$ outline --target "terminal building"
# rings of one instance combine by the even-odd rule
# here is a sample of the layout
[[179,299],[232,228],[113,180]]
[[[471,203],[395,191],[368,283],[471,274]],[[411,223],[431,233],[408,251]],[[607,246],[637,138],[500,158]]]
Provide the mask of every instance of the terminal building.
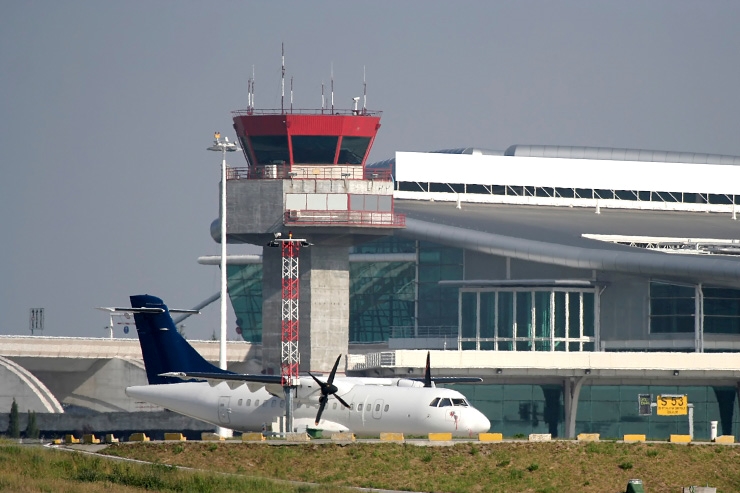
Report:
[[[420,375],[429,350],[434,373],[483,377],[483,385],[456,386],[490,419],[493,431],[509,436],[545,433],[568,438],[584,432],[615,438],[635,433],[662,440],[675,432],[709,439],[710,421],[719,421],[719,434],[740,436],[740,227],[735,210],[740,202],[740,157],[604,148],[514,145],[502,151],[466,148],[427,152],[397,152],[394,159],[371,164],[366,161],[380,125],[380,113],[364,109],[302,112],[249,109],[233,113],[234,127],[246,161],[240,165],[231,162],[221,188],[227,192],[227,242],[262,246],[262,255],[233,255],[228,258],[228,289],[249,363],[267,373],[280,372],[281,304],[281,251],[266,245],[279,233],[305,238],[312,246],[300,249],[300,371],[328,371],[338,354],[346,354],[347,375],[384,376]],[[694,418],[691,431],[687,416],[658,416],[644,401],[667,395],[686,395]],[[223,237],[218,218],[210,227],[216,242]],[[218,265],[219,257],[201,257],[200,263]],[[129,372],[143,375],[134,363]]]

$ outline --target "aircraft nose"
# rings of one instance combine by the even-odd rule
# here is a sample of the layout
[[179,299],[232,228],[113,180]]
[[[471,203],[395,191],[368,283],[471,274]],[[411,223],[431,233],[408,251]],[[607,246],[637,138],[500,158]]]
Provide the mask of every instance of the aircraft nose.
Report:
[[489,431],[491,426],[490,422],[486,416],[482,413],[476,409],[476,412],[473,421],[472,425],[472,430],[477,433],[484,433]]

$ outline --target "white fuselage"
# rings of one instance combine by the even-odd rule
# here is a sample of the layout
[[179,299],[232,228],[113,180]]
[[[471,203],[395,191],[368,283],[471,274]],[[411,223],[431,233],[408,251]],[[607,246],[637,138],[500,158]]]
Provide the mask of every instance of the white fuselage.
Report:
[[[318,426],[314,425],[318,407],[319,393],[315,385],[306,384],[298,387],[293,410],[294,431],[316,428],[328,431],[346,431],[358,434],[378,434],[384,432],[399,432],[411,435],[422,435],[435,432],[450,432],[456,436],[472,436],[489,430],[490,422],[481,412],[469,405],[461,393],[447,388],[404,387],[383,385],[363,385],[336,381],[340,388],[339,394],[352,408],[345,408],[333,396],[329,398]],[[270,430],[272,423],[285,415],[285,401],[269,392],[263,387],[251,392],[247,385],[240,385],[232,389],[228,383],[184,382],[182,383],[128,387],[125,392],[129,396],[222,427],[243,431]],[[432,407],[435,398],[438,403]]]

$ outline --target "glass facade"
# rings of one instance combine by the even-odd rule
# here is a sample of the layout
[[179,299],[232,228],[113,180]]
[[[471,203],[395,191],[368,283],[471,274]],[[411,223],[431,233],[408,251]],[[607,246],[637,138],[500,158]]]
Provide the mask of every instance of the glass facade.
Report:
[[260,264],[234,265],[227,264],[227,287],[232,306],[237,318],[236,322],[241,331],[241,336],[245,341],[258,344],[262,342],[262,265]]
[[695,329],[695,288],[691,286],[672,284],[654,281],[650,283],[650,329],[652,333],[693,333]]
[[531,289],[489,288],[463,288],[460,292],[460,348],[474,350],[535,351],[593,351],[595,346],[595,288],[577,289],[542,288]]
[[254,165],[258,164],[262,165],[267,164],[282,164],[291,162],[288,150],[287,135],[277,135],[275,136],[253,136],[249,139],[241,137],[243,148],[251,150],[256,159],[257,163],[251,163]]
[[712,334],[740,334],[740,290],[736,289],[705,286],[695,286],[675,284],[665,282],[654,281],[650,282],[650,333],[694,333],[696,329],[696,300],[698,291],[700,298],[702,332]]
[[[740,433],[740,416],[735,387],[684,386],[594,386],[583,386],[580,393],[576,419],[576,433],[599,433],[602,439],[622,439],[624,434],[645,434],[647,438],[664,441],[671,434],[689,434],[688,416],[659,416],[654,413],[649,416],[640,416],[638,410],[638,394],[651,394],[653,403],[660,394],[687,394],[689,403],[694,405],[694,436],[699,440],[708,440],[710,435],[710,421],[718,421],[718,435],[733,435],[737,438]],[[562,387],[555,385],[454,385],[454,389],[464,394],[472,405],[483,412],[491,422],[491,431],[504,433],[506,437],[527,436],[532,433],[551,433],[553,437],[565,437],[565,416]]]

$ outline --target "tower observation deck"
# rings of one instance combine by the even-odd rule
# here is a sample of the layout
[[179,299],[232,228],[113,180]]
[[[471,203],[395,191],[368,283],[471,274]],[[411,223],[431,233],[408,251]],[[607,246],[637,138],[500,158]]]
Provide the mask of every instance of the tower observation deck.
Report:
[[[305,238],[314,245],[300,250],[300,324],[299,347],[301,371],[329,371],[338,355],[347,353],[349,314],[349,246],[392,234],[395,229],[405,227],[405,217],[394,212],[392,176],[389,171],[366,169],[365,165],[380,124],[380,113],[364,109],[344,110],[257,110],[252,108],[232,112],[234,127],[246,159],[246,167],[228,167],[226,175],[227,241],[263,246],[263,366],[266,373],[279,374],[281,354],[281,250],[265,246],[279,233],[292,232],[294,237]],[[216,241],[221,241],[220,220],[212,224],[211,232]]]

